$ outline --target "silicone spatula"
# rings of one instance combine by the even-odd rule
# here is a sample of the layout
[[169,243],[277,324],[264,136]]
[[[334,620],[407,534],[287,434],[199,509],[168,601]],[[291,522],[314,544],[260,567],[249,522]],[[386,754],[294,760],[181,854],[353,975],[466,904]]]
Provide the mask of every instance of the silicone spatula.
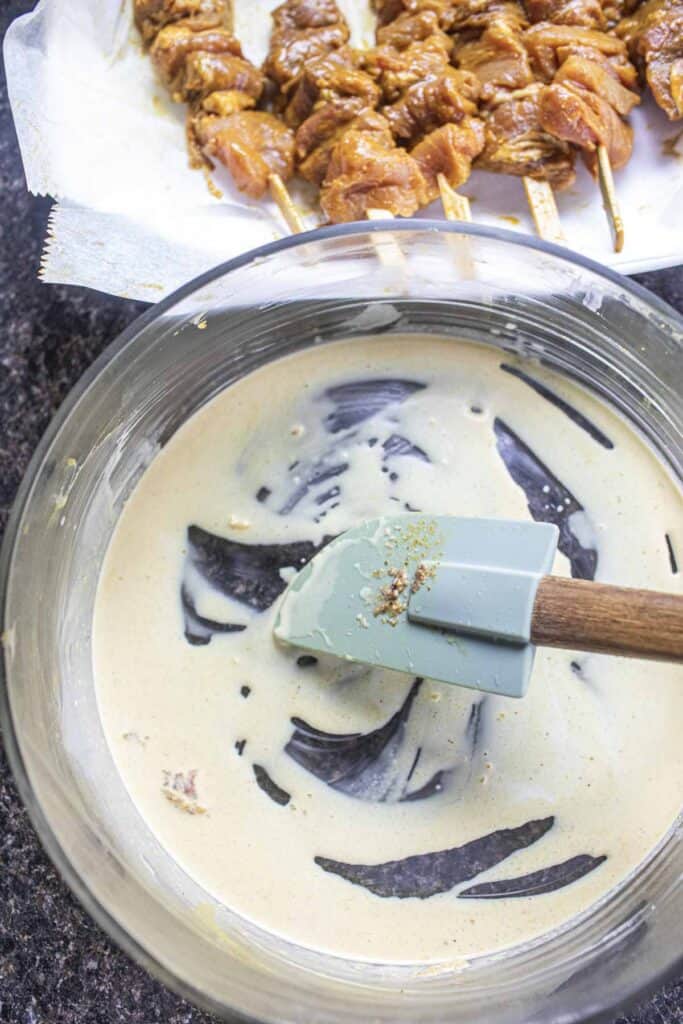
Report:
[[275,628],[276,638],[302,649],[502,695],[522,698],[528,687],[536,645],[676,661],[683,660],[683,596],[550,576],[559,534],[554,524],[408,514],[371,520],[340,535],[319,552],[295,577],[284,594]]

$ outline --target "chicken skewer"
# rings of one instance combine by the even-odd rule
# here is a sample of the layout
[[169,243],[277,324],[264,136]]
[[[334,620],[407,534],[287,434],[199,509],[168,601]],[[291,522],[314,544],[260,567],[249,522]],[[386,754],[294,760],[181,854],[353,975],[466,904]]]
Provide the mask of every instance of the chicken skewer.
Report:
[[[644,3],[625,0],[628,10],[620,12],[623,16],[611,30],[626,43],[631,59],[640,72],[641,82],[648,85],[655,101],[671,120],[677,120],[683,117],[683,0],[648,0]],[[599,166],[604,163],[604,151],[598,149]],[[602,171],[601,181],[609,189],[609,179]]]
[[[320,204],[331,220],[356,219],[381,205],[389,215],[408,215],[439,195],[448,217],[468,217],[467,205],[453,190],[468,177],[473,159],[486,169],[510,172],[510,139],[521,152],[532,141],[538,150],[532,171],[523,175],[527,192],[538,191],[538,178],[550,193],[556,233],[559,223],[549,182],[561,188],[572,176],[570,143],[592,153],[592,166],[609,196],[612,153],[623,163],[630,151],[629,129],[619,120],[639,99],[631,89],[636,70],[626,60],[624,42],[582,25],[603,25],[606,20],[597,0],[525,0],[532,18],[547,17],[529,30],[521,4],[513,0],[380,0],[379,46],[361,58],[348,48],[348,27],[333,0],[289,0],[274,12],[275,29],[266,69],[279,88],[281,119],[256,107],[268,86],[263,74],[243,57],[238,41],[229,31],[232,12],[227,0],[135,0],[136,19],[159,73],[176,101],[189,102],[188,137],[194,165],[223,162],[241,190],[256,198],[270,190],[292,231],[304,227],[284,184],[298,163],[301,174],[322,187]],[[481,123],[474,115],[480,90],[486,115],[486,141],[481,142]],[[656,9],[679,4],[682,0],[647,0],[650,26]],[[450,41],[441,24],[454,36],[460,69],[449,67]],[[670,62],[671,97],[676,101],[678,58]],[[358,187],[362,175],[368,178],[370,188]],[[578,24],[548,23],[549,17]]]
[[[564,187],[573,180],[569,147],[559,144],[559,158],[554,152],[558,144],[544,137],[539,128],[537,106],[532,96],[524,96],[523,87],[534,79],[524,65],[523,48],[516,40],[519,31],[528,24],[520,4],[514,1],[498,0],[488,3],[478,0],[375,0],[379,24],[378,36],[391,23],[397,31],[419,17],[435,17],[439,26],[453,36],[457,55],[465,43],[470,45],[468,70],[480,79],[482,86],[482,110],[486,126],[484,151],[475,165],[494,172],[521,176],[537,231],[545,240],[564,241],[550,180],[546,180],[546,167],[557,187]],[[510,104],[496,114],[495,109],[508,99]],[[568,165],[561,174],[563,163]]]
[[462,2],[451,3],[449,25],[455,39],[455,56],[459,66],[471,70],[481,80],[483,112],[487,115],[487,143],[477,165],[490,171],[520,175],[537,233],[546,240],[561,243],[565,241],[553,189],[568,187],[574,180],[573,161],[569,148],[543,130],[539,115],[540,95],[523,41],[523,33],[528,24],[525,10],[519,0],[498,0],[485,6],[470,0]]
[[648,85],[656,102],[672,121],[683,117],[683,0],[647,0],[616,24],[614,32],[627,46],[632,60],[640,72],[642,78]]
[[[356,53],[346,44],[345,22],[333,3],[304,4],[299,0],[289,0],[273,13],[275,26],[265,67],[278,81],[284,120],[296,130],[296,151],[299,174],[320,188],[321,208],[332,222],[365,218],[370,210],[384,209],[386,215],[407,216],[440,195],[437,173],[458,184],[470,173],[466,146],[482,147],[474,132],[457,123],[476,111],[476,104],[460,93],[462,75],[449,66],[450,42],[442,32],[441,46],[420,47],[423,40],[409,36],[396,47],[388,40],[374,50]],[[314,10],[317,29],[337,27],[332,48],[322,56],[315,42],[316,26],[309,23]],[[314,56],[303,62],[295,44],[300,40]],[[432,134],[434,128],[454,121],[438,138]],[[425,36],[439,30],[434,23]],[[446,214],[451,217],[455,212],[451,203]]]
[[622,119],[638,102],[635,69],[628,60],[625,46],[605,32],[607,17],[598,0],[525,0],[532,21],[538,22],[525,35],[532,54],[532,63],[549,84],[542,106],[541,120],[545,127],[582,148],[589,168],[598,179],[612,231],[615,251],[621,251],[624,240],[624,228],[618,204],[612,171],[628,161],[632,145],[632,131]]
[[650,87],[654,99],[672,121],[683,117],[683,0],[594,0],[523,0],[531,22],[548,21],[555,25],[565,25],[609,32],[625,42],[632,62],[640,72],[641,80]]
[[[344,29],[343,35],[337,34],[342,43],[304,64],[298,59],[292,60],[294,31],[311,47],[316,34],[309,4],[303,12],[297,0],[289,0],[273,13],[275,25],[267,67],[275,72],[283,99],[285,120],[296,129],[296,150],[299,174],[321,189],[320,200],[323,211],[332,222],[359,219],[382,210],[386,216],[410,215],[424,203],[425,186],[419,167],[396,146],[387,120],[375,111],[382,97],[380,88],[361,66],[361,61],[346,43],[348,38],[346,23],[333,3],[319,5],[315,13],[317,22],[326,20],[326,30],[333,24]],[[279,24],[287,13],[290,33],[284,34]],[[291,24],[296,13],[299,19],[295,29]]]
[[[625,50],[602,32],[607,20],[598,0],[527,0],[526,6],[515,0],[376,0],[380,24],[408,20],[427,7],[438,19],[440,26],[454,37],[457,64],[477,73],[482,83],[482,107],[487,116],[487,145],[477,165],[489,170],[523,175],[526,192],[534,199],[532,211],[540,223],[544,207],[551,210],[550,234],[560,226],[550,186],[561,189],[571,183],[573,173],[567,164],[570,144],[593,153],[588,165],[596,172],[607,195],[614,196],[610,162],[598,147],[615,139],[615,156],[623,162],[630,151],[629,130],[620,119],[639,99],[633,91],[621,92],[608,82],[606,71],[613,76],[635,73],[625,60]],[[548,74],[536,65],[530,44],[537,31],[561,36],[550,40],[550,55],[563,54]],[[581,133],[570,129],[571,118],[566,116],[559,132],[550,102],[558,107],[573,108]],[[598,62],[609,67],[586,67],[586,57],[594,57],[596,49]],[[553,76],[559,71],[563,89],[554,89]],[[612,202],[619,238],[623,233]],[[570,55],[576,58],[564,68],[559,68]],[[546,20],[529,29],[529,20]],[[575,32],[590,38],[571,40]],[[599,93],[604,84],[611,85],[604,96]],[[541,47],[541,57],[547,56],[548,45]],[[549,17],[561,23],[558,27],[549,22]],[[585,71],[593,72],[586,81]],[[620,65],[617,71],[609,62]]]
[[483,148],[484,140],[483,126],[478,116],[479,85],[474,75],[454,69],[450,63],[452,45],[448,36],[440,29],[436,12],[425,10],[412,15],[407,13],[377,28],[377,47],[364,54],[366,66],[381,87],[383,103],[381,110],[398,142],[407,147],[420,166],[428,186],[428,202],[439,197],[447,219],[471,221],[469,201],[455,191],[470,175],[473,161]]
[[[535,92],[536,132],[582,148],[590,169],[598,176],[618,251],[623,244],[623,224],[618,211],[611,167],[621,166],[630,156],[630,130],[621,119],[640,100],[629,87],[635,82],[634,69],[628,63],[625,50],[603,32],[607,20],[598,0],[526,0],[524,4],[498,1],[488,5],[487,15],[483,16],[474,0],[474,18],[471,13],[472,0],[459,5],[466,16],[451,20],[454,27],[471,29],[471,20],[488,23],[478,40],[465,42],[457,51],[461,66],[474,64],[490,86],[519,89]],[[527,192],[536,187],[528,177],[525,183]],[[533,80],[549,87],[534,89]],[[537,24],[528,29],[526,15]],[[548,72],[547,62],[554,64]]]
[[[312,4],[289,0],[273,12],[274,29],[265,68],[281,89],[279,103],[285,121],[295,129],[297,163],[300,175],[321,189],[321,207],[330,221],[387,219],[397,215],[410,215],[428,200],[428,185],[419,163],[397,145],[390,120],[376,111],[383,96],[375,75],[367,74],[365,55],[360,56],[348,46],[347,26],[333,2]],[[382,264],[397,267],[403,264],[403,254],[394,241],[377,239],[375,247]],[[464,217],[464,211],[445,205],[446,217]],[[472,274],[469,262],[464,272]]]
[[263,95],[266,82],[263,73],[244,57],[239,42],[229,29],[232,24],[232,7],[226,0],[134,0],[135,19],[158,75],[175,101],[188,103],[187,137],[192,167],[206,167],[217,161],[228,169],[238,189],[253,198],[261,198],[268,190],[291,230],[300,232],[304,227],[284,183],[294,171],[294,141],[292,132],[272,114],[254,109]]
[[[433,19],[433,31],[445,37],[444,28],[455,36],[456,45],[482,38],[493,17],[505,22],[500,28],[514,31],[527,25],[521,6],[516,2],[488,4],[458,0],[374,0],[379,24],[377,35],[379,41],[385,41],[390,30],[395,39],[416,34],[425,35],[429,19]],[[529,174],[522,174],[525,190],[537,231],[546,240],[565,241],[551,186],[544,178],[544,162],[552,159],[552,153],[541,153],[541,159],[534,161]],[[520,145],[527,154],[531,145],[539,143],[538,117],[534,115],[533,103],[527,102],[507,109],[514,117],[494,118],[488,122],[485,148],[497,154],[487,168],[497,172],[519,174],[518,161],[503,158],[498,144],[493,145],[492,126],[514,132]],[[489,94],[484,100],[482,113],[487,114],[507,96],[504,87],[522,86],[532,80],[528,69],[519,77],[519,68],[510,80],[495,53],[495,46],[501,42],[494,34],[492,41],[486,38],[473,64],[465,74],[478,75]],[[499,84],[493,104],[486,103],[494,82]],[[504,52],[499,56],[514,62],[517,54]],[[561,186],[569,183],[571,172],[569,168],[569,174],[557,182]],[[440,183],[443,203],[448,203],[447,195]],[[477,164],[481,167],[486,158],[480,158]],[[491,66],[485,72],[482,65],[486,63]]]

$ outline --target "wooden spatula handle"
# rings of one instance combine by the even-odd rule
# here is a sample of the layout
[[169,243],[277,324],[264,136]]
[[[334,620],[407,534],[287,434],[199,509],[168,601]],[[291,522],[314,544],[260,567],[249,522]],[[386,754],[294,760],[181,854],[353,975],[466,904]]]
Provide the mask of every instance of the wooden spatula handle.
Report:
[[624,588],[581,580],[545,576],[539,583],[532,616],[531,639],[534,644],[619,655],[675,661],[683,660],[683,596],[632,588]]

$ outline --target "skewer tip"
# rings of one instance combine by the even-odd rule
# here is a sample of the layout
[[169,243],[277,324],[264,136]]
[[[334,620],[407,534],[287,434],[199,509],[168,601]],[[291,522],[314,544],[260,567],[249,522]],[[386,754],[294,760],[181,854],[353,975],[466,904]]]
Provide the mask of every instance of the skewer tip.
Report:
[[612,232],[614,251],[618,253],[622,251],[625,238],[624,226],[620,211],[608,149],[603,145],[599,145],[597,149],[597,168],[598,178],[603,200],[603,204],[608,216]]
[[566,245],[566,240],[560,219],[552,187],[547,181],[534,179],[528,176],[523,176],[523,183],[527,199],[537,233],[541,239],[559,244]]
[[472,219],[470,203],[468,198],[461,195],[453,189],[443,173],[439,172],[437,175],[437,182],[439,189],[441,201],[444,213],[447,219],[451,221],[462,221],[470,223]]
[[294,233],[300,233],[306,230],[302,219],[293,201],[285,184],[280,175],[276,173],[271,173],[268,178],[268,183],[271,196],[276,204],[289,228]]

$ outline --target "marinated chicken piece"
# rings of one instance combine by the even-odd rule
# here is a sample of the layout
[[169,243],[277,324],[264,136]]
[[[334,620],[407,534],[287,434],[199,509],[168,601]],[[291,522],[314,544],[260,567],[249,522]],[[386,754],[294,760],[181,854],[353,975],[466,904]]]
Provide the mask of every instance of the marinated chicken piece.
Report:
[[632,16],[623,20],[617,27],[617,34],[627,43],[630,54],[650,88],[655,100],[672,121],[683,117],[683,0],[647,0]]
[[377,80],[385,100],[390,103],[398,100],[410,86],[427,78],[432,78],[445,73],[450,66],[450,40],[446,45],[440,35],[429,36],[426,40],[413,43],[402,52],[388,46],[376,47],[360,55],[363,69]]
[[217,91],[191,107],[186,120],[186,137],[190,166],[194,168],[200,168],[204,166],[211,166],[211,162],[204,153],[202,146],[199,140],[200,136],[205,137],[211,125],[215,125],[218,119],[227,119],[230,115],[255,107],[255,100],[244,93],[236,91]]
[[306,127],[308,121],[296,132],[296,154],[299,161],[298,172],[305,179],[320,186],[326,177],[333,149],[347,130],[376,134],[387,149],[393,146],[393,137],[387,120],[380,114],[373,110],[365,110],[359,115],[348,120],[339,120],[327,133],[317,138],[313,145],[310,138],[302,138],[301,133]]
[[621,84],[629,91],[636,93],[638,89],[638,73],[625,52],[607,55],[591,47],[578,45],[560,46],[556,52],[556,59],[559,67],[563,66],[569,58],[578,57],[597,64],[611,74],[616,76]]
[[622,8],[622,0],[605,0],[602,6],[606,29],[611,32],[618,22],[624,15]]
[[308,29],[299,31],[279,30],[271,36],[271,50],[263,68],[266,74],[282,88],[297,77],[307,62],[342,46],[349,40],[349,28],[344,24],[339,23],[318,29]]
[[386,210],[395,216],[410,216],[427,201],[427,186],[416,160],[405,151],[388,142],[382,134],[348,129],[334,147],[320,196],[321,208],[330,222],[337,223],[365,219],[369,209],[376,208]]
[[617,71],[607,58],[596,51],[584,51],[584,53],[569,56],[561,66],[554,79],[554,84],[574,84],[599,96],[611,106],[619,115],[626,116],[640,101],[640,97],[633,91],[623,86]]
[[407,88],[403,96],[393,104],[383,107],[382,112],[389,123],[394,136],[399,140],[410,144],[448,122],[457,123],[477,112],[477,102],[479,95],[479,84],[477,78],[468,72],[447,68],[438,76],[424,79]]
[[[296,153],[302,175],[309,180],[319,176],[318,166],[327,166],[330,156],[330,148],[343,131],[359,120],[375,113],[369,108],[359,111],[357,101],[350,99],[338,99],[324,105],[316,111],[297,128],[295,136],[296,144]],[[382,122],[389,131],[387,120],[382,117]],[[322,174],[321,181],[326,176]]]
[[319,5],[312,0],[287,0],[272,13],[274,28],[271,34],[269,54],[264,65],[264,71],[281,89],[288,90],[308,63],[344,46],[349,39],[349,28],[336,3],[326,0]]
[[533,23],[546,21],[558,25],[568,25],[603,30],[607,27],[607,20],[600,0],[524,0],[524,4],[529,20]]
[[354,115],[367,107],[375,107],[380,99],[380,89],[370,76],[354,66],[353,53],[347,46],[308,63],[298,78],[285,111],[285,121],[294,127],[300,124],[322,105],[339,100],[353,100]]
[[206,53],[201,51],[189,54],[172,98],[192,101],[205,97],[216,91],[238,91],[258,100],[263,90],[265,80],[262,72],[249,61],[227,54]]
[[528,20],[521,4],[515,0],[463,0],[452,5],[447,12],[443,12],[440,19],[444,30],[455,35],[458,42],[466,42],[487,29],[494,18],[505,22],[513,32],[519,33],[528,27]]
[[220,117],[225,117],[240,111],[253,108],[256,104],[257,98],[242,91],[234,90],[219,90],[211,93],[201,100],[200,108],[202,112],[216,115]]
[[252,198],[259,199],[267,192],[269,175],[277,172],[285,182],[292,175],[294,164],[294,135],[276,116],[265,112],[253,111],[237,112],[225,118],[203,114],[194,118],[192,128],[197,145],[205,156],[225,166],[231,174],[237,188]]
[[603,0],[603,11],[608,30],[613,30],[620,20],[630,15],[639,7],[642,0]]
[[537,76],[548,83],[552,81],[559,67],[570,53],[578,48],[589,49],[600,52],[614,62],[628,63],[625,44],[614,36],[603,32],[573,26],[542,23],[532,27],[524,33],[524,42],[528,51],[532,69]]
[[390,24],[402,15],[415,15],[424,12],[432,12],[437,16],[439,27],[446,32],[467,38],[480,33],[486,29],[492,17],[501,16],[507,18],[520,29],[527,27],[528,23],[523,9],[517,0],[375,0],[374,4],[378,21],[378,39],[383,26]]
[[445,124],[426,135],[411,151],[411,156],[417,161],[426,183],[427,201],[431,202],[439,197],[440,192],[436,176],[441,172],[453,188],[457,188],[467,180],[471,172],[472,162],[481,152],[484,146],[485,136],[484,125],[478,118],[468,118],[459,124]]
[[523,88],[534,81],[526,50],[520,33],[512,28],[508,21],[501,18],[494,18],[478,40],[464,44],[457,50],[457,59],[460,68],[465,69],[476,75],[481,85],[481,98],[484,103],[489,100],[501,89],[515,90]]
[[398,50],[404,50],[413,43],[422,41],[434,35],[441,37],[446,49],[450,51],[451,43],[449,38],[440,28],[438,14],[432,10],[424,10],[414,13],[405,10],[394,20],[384,26],[377,29],[376,36],[377,44],[381,46],[390,46]]
[[632,129],[622,120],[640,100],[631,86],[635,85],[635,70],[628,60],[626,49],[619,46],[619,40],[603,32],[578,26],[539,24],[527,31],[525,37],[536,72],[551,83],[541,95],[539,110],[541,127],[547,132],[582,149],[585,160],[591,170],[595,170],[597,146],[602,145],[606,147],[613,170],[622,167],[629,159],[632,147]]
[[[286,120],[293,125],[298,125],[296,136],[296,154],[301,167],[301,175],[320,184],[324,178],[332,149],[344,130],[350,127],[352,121],[360,131],[359,115],[371,112],[381,98],[380,88],[373,78],[356,67],[356,56],[350,48],[345,47],[308,64],[298,79],[285,113]],[[385,134],[389,131],[386,121],[380,118],[382,130]],[[371,128],[377,125],[370,119]]]
[[295,135],[297,159],[302,161],[349,125],[362,111],[355,99],[340,99],[331,101],[323,105],[312,113],[297,129]]
[[135,23],[145,43],[150,44],[161,29],[170,24],[182,20],[186,26],[194,31],[215,28],[231,29],[231,5],[229,0],[134,0],[134,15]]
[[607,150],[612,168],[616,170],[625,165],[630,157],[632,148],[633,132],[608,102],[596,94],[571,83],[546,86],[540,105],[540,119],[542,127],[555,136],[580,147],[584,152],[586,162],[591,170],[596,171],[595,155],[598,145],[604,145]]
[[405,13],[410,15],[428,11],[435,13],[440,17],[447,13],[457,0],[374,0],[373,5],[377,18],[377,22],[380,29],[384,26],[389,24]]
[[166,26],[157,35],[150,49],[150,55],[158,76],[176,100],[180,99],[183,85],[185,66],[188,57],[193,53],[231,55],[241,59],[242,53],[239,41],[229,32],[223,29],[214,29],[194,32],[192,28],[180,23]]
[[572,149],[568,144],[546,131],[540,123],[541,98],[548,87],[538,84],[527,88],[524,95],[518,98],[510,98],[495,108],[485,121],[485,145],[475,167],[490,171],[545,180],[555,189],[562,189],[571,185],[575,178]]
[[275,29],[292,29],[297,30],[324,27],[338,23],[342,17],[335,0],[287,0],[272,11],[271,15]]

